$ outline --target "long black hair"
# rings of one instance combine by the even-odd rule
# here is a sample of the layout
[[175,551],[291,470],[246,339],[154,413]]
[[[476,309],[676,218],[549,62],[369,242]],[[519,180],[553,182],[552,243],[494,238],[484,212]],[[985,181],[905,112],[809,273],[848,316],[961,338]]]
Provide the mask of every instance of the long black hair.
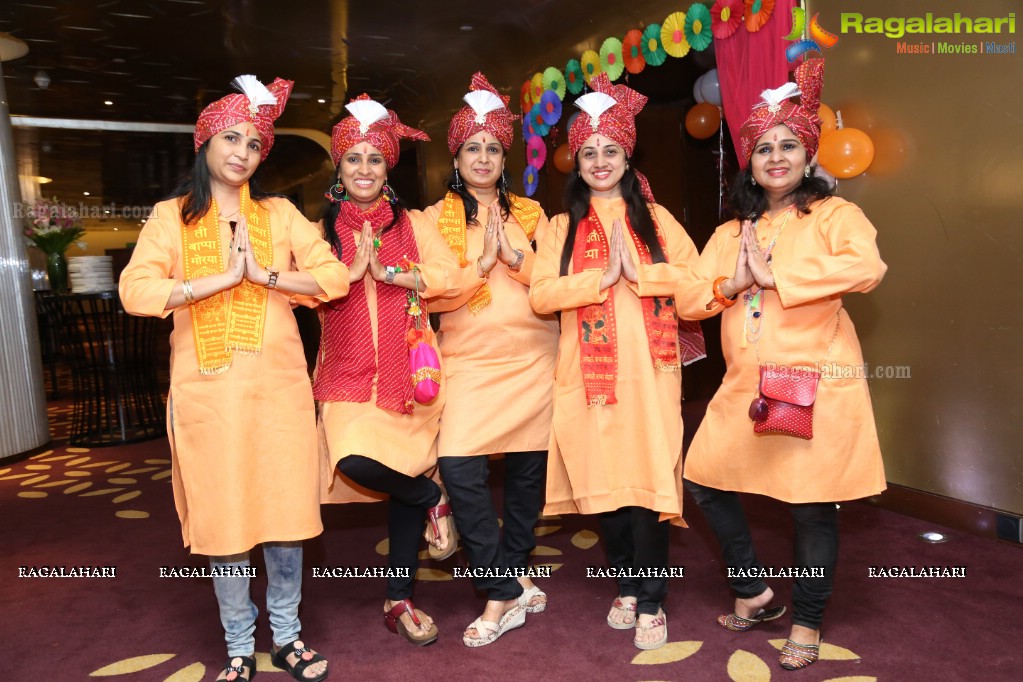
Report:
[[[339,259],[342,257],[342,247],[341,240],[336,228],[337,219],[341,208],[341,201],[336,202],[328,198],[325,202],[322,214],[325,240],[329,243]],[[397,222],[402,213],[408,209],[395,190],[391,186],[391,194],[393,198],[390,204],[392,212],[392,219],[382,228],[381,235],[390,230]],[[330,187],[333,187],[340,182],[340,164],[336,167],[335,180]],[[328,187],[327,195],[332,194]]]
[[[211,178],[206,159],[209,141],[201,145],[198,151],[191,171],[170,194],[167,199],[185,197],[181,207],[181,216],[185,225],[193,225],[210,210],[212,202]],[[250,198],[257,201],[272,197],[279,197],[288,198],[281,194],[264,192],[259,188],[254,176],[249,181]]]
[[[626,204],[626,214],[631,228],[650,252],[652,262],[658,263],[666,262],[666,258],[657,236],[656,229],[647,200],[643,197],[638,178],[630,166],[625,171],[620,183],[621,192]],[[569,215],[569,225],[561,256],[560,272],[562,276],[568,274],[568,267],[573,254],[578,225],[589,214],[590,206],[591,190],[579,174],[577,165],[569,175],[564,192],[563,203]]]
[[[768,210],[768,200],[762,187],[751,182],[753,178],[751,164],[746,167],[738,173],[729,192],[728,203],[734,217],[741,222],[745,220],[755,221]],[[811,173],[810,177],[803,177],[800,183],[788,197],[796,206],[798,215],[811,214],[809,204],[819,199],[825,199],[834,195],[833,188],[826,180]]]
[[[447,179],[447,188],[461,197],[465,211],[466,224],[478,225],[476,219],[478,212],[478,202],[463,182],[457,182],[454,168]],[[511,208],[511,202],[509,197],[503,169],[502,176],[497,183],[498,197],[502,218],[505,222],[509,219]],[[455,154],[456,159],[461,150],[461,145]],[[504,150],[505,156],[508,150]]]

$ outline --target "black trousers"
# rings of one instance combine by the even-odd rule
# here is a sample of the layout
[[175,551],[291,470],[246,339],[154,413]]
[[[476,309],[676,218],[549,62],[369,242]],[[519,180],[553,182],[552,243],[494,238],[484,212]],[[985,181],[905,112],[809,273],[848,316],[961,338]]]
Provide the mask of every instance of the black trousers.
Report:
[[[790,504],[790,512],[795,524],[794,566],[801,568],[823,568],[823,577],[796,577],[793,588],[793,624],[817,630],[823,620],[825,607],[832,591],[833,575],[838,553],[838,519],[836,503]],[[708,487],[686,480],[683,484],[693,496],[707,519],[721,546],[726,567],[746,570],[763,568],[755,553],[747,521],[738,494]],[[761,594],[768,588],[762,577],[731,577],[728,582],[739,598],[752,598]]]
[[[669,552],[669,522],[658,522],[659,512],[640,507],[624,507],[617,510],[598,514],[601,529],[605,542],[609,567],[617,569],[667,568]],[[646,578],[625,577],[618,579],[619,595],[637,598],[637,614],[656,615],[668,591],[668,577]]]
[[358,484],[371,490],[388,494],[389,568],[408,568],[408,577],[389,577],[387,583],[387,599],[392,600],[402,600],[412,597],[414,579],[419,563],[418,555],[428,507],[438,505],[441,495],[440,488],[434,481],[423,475],[412,477],[393,470],[377,461],[360,455],[351,455],[341,459],[337,465],[339,471]]
[[[530,451],[505,454],[503,536],[488,484],[489,460],[488,455],[439,458],[439,466],[470,567],[477,568],[515,569],[527,567],[530,554],[536,546],[534,529],[542,504],[547,456],[547,451]],[[523,589],[514,577],[473,577],[473,585],[493,600],[510,600],[522,595]]]

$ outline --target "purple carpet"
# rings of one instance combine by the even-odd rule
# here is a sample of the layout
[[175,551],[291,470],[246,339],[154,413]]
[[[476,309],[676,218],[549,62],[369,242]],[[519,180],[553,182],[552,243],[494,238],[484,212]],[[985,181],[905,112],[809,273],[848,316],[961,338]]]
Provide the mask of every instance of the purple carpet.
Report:
[[[306,575],[302,615],[304,638],[331,660],[332,680],[765,680],[998,680],[1018,676],[1022,628],[1013,608],[1023,602],[1019,548],[949,531],[949,542],[932,546],[915,539],[924,530],[945,530],[928,523],[857,503],[843,505],[841,547],[835,590],[823,628],[822,660],[805,671],[787,672],[777,665],[777,641],[788,636],[788,617],[741,634],[719,629],[714,619],[732,608],[717,549],[695,504],[688,502],[686,517],[692,528],[672,531],[671,565],[684,566],[685,578],[673,579],[667,604],[669,645],[643,654],[632,645],[632,632],[610,630],[603,621],[617,589],[611,579],[587,578],[585,569],[605,566],[593,518],[575,516],[540,520],[535,563],[551,565],[551,578],[537,581],[549,594],[550,607],[493,645],[470,651],[461,642],[461,630],[481,612],[483,603],[466,578],[452,578],[452,568],[465,565],[462,553],[443,563],[424,561],[414,601],[437,621],[442,635],[435,645],[417,649],[386,630],[382,625],[383,578],[312,578],[313,567],[372,567],[386,564],[384,505],[324,506],[325,534],[306,543]],[[168,445],[159,441],[86,451],[57,442],[52,452],[0,468],[0,503],[7,537],[0,563],[0,592],[8,653],[0,667],[2,680],[60,679],[169,680],[214,680],[226,655],[210,579],[160,577],[160,567],[207,565],[183,551],[170,491]],[[746,507],[762,562],[767,566],[791,566],[791,521],[783,504],[748,495]],[[870,578],[874,566],[966,567],[966,578]],[[115,578],[19,577],[19,567],[116,567]],[[257,638],[259,679],[291,679],[269,665],[270,633],[265,613],[261,613]],[[55,434],[66,428],[67,403],[55,403],[51,411]],[[789,603],[791,580],[769,580],[781,603]],[[265,579],[255,579],[252,593],[262,612]],[[501,463],[494,463],[495,482],[500,479]],[[256,550],[252,563],[261,567],[262,555]]]

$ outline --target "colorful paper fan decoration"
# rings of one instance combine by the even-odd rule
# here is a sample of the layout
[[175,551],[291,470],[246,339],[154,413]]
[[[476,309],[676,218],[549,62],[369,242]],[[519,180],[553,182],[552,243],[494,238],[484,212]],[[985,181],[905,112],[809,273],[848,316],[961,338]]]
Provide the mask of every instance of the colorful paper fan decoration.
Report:
[[557,123],[562,114],[562,102],[555,91],[551,90],[546,90],[542,96],[539,104],[543,121],[546,125],[551,126]]
[[608,37],[602,44],[599,52],[602,70],[606,73],[611,81],[615,81],[624,73],[623,48],[622,42],[618,38],[612,37]]
[[528,115],[534,135],[541,136],[545,136],[549,130],[549,125],[545,123],[543,113],[541,107],[541,103],[537,102],[530,111]]
[[543,78],[543,74],[540,72],[536,72],[531,79],[531,99],[534,105],[539,101],[544,91]]
[[636,74],[640,73],[646,66],[646,61],[642,50],[643,36],[642,32],[637,29],[632,29],[625,34],[622,43],[623,61],[626,69],[629,73]]
[[585,82],[582,67],[579,60],[572,58],[567,61],[565,72],[566,87],[571,94],[576,95],[582,92]]
[[711,8],[712,24],[712,31],[715,38],[725,39],[734,34],[742,22],[743,8],[743,0],[717,0]]
[[643,40],[641,47],[644,58],[647,63],[653,66],[660,66],[666,59],[667,54],[662,44],[661,39],[662,27],[658,24],[649,24],[643,32]]
[[532,196],[536,191],[539,179],[539,169],[527,164],[523,177],[523,182],[526,196]]
[[706,6],[699,3],[694,3],[686,15],[684,30],[686,38],[694,50],[703,51],[712,43],[713,37],[711,26],[712,20],[710,13]]
[[531,93],[532,86],[531,79],[527,79],[523,84],[521,90],[520,105],[521,103],[521,111],[526,112],[530,110],[533,104]]
[[529,139],[538,136],[533,126],[530,114],[532,109],[530,106],[530,109],[524,110],[522,118],[522,130],[524,142],[528,143]]
[[581,65],[586,84],[590,83],[593,77],[597,76],[601,71],[600,56],[595,50],[586,50],[581,57]]
[[745,0],[745,25],[748,32],[757,32],[765,25],[772,15],[775,3],[775,0]]
[[686,16],[685,12],[675,12],[667,16],[662,24],[661,33],[661,42],[668,55],[679,58],[683,57],[690,51],[690,45],[686,38],[684,31]]
[[543,85],[546,90],[555,92],[559,100],[563,99],[566,93],[566,84],[564,75],[561,71],[554,67],[549,67],[543,71]]
[[538,136],[531,137],[526,145],[526,156],[527,164],[535,168],[542,168],[545,163],[547,156],[547,148],[543,138]]

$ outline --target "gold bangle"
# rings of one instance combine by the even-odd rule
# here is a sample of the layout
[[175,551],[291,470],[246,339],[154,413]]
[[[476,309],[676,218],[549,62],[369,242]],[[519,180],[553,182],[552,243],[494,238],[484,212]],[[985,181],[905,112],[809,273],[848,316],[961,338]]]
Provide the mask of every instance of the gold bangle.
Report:
[[195,298],[193,290],[192,285],[189,279],[185,279],[183,282],[183,290],[185,301],[188,305],[193,305],[195,302]]
[[479,276],[483,279],[487,281],[489,272],[485,270],[482,264],[482,255],[477,260],[478,273],[483,273]]

